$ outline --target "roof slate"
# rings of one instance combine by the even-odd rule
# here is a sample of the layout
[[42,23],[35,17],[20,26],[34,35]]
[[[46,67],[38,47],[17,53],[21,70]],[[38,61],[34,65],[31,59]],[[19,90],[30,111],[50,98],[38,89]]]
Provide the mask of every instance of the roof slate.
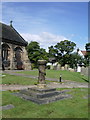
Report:
[[18,45],[27,46],[28,43],[24,40],[22,36],[12,27],[8,25],[1,23],[0,24],[1,29],[2,27],[1,31],[2,29],[2,36],[0,33],[0,38],[2,38],[2,42],[5,42],[14,44]]

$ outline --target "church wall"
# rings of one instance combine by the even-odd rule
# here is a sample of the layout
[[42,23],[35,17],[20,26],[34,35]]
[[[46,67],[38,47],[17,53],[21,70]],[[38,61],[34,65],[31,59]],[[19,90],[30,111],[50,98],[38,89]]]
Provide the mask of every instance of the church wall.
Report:
[[31,66],[30,60],[29,60],[27,52],[25,48],[26,47],[22,47],[23,50],[22,59],[25,66],[26,71],[27,70],[30,69],[31,70],[32,69]]
[[28,57],[27,52],[24,46],[21,46],[13,44],[2,42],[2,44],[7,44],[10,48],[8,52],[8,59],[10,62],[10,66],[9,66],[4,69],[11,69],[9,70],[17,69],[17,62],[15,56],[15,48],[19,47],[20,49],[21,47],[22,51],[20,54],[21,56],[21,60],[23,64],[23,69],[28,70],[28,69],[31,70],[31,64]]
[[[2,48],[0,43],[0,70],[2,69],[2,59],[1,54],[1,50]],[[0,72],[1,72],[2,71],[0,71]]]

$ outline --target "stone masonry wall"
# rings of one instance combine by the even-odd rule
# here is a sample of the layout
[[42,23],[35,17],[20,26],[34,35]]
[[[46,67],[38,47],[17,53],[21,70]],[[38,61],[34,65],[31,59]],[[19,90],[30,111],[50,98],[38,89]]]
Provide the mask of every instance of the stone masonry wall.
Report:
[[[29,70],[27,69],[31,70],[31,64],[29,60],[27,52],[24,46],[21,46],[8,43],[10,44],[8,44],[6,43],[10,48],[10,50],[8,52],[8,60],[10,60],[10,66],[7,68],[5,69],[11,69],[9,70],[13,69],[11,70],[16,69],[17,69],[16,64],[17,64],[15,60],[15,51],[14,51],[16,47],[20,47],[22,50],[21,55],[21,59],[23,63],[24,67],[25,70]],[[0,55],[1,53],[1,47],[0,49]],[[2,43],[2,44],[6,44],[4,43]]]

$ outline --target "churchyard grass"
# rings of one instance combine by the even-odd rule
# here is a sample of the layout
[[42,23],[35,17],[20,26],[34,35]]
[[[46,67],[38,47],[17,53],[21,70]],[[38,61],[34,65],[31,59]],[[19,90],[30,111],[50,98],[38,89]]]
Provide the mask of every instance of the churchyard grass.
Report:
[[[86,88],[74,88],[69,90],[72,90],[66,93],[73,95],[72,96],[72,98],[65,99],[57,101],[56,101],[52,103],[41,105],[36,104],[30,101],[26,101],[22,99],[11,94],[12,93],[14,92],[8,91],[3,91],[2,98],[2,102],[3,100],[2,105],[5,105],[12,104],[16,107],[9,110],[3,110],[2,112],[3,118],[88,118],[88,99],[84,97],[87,97],[88,93],[88,89]],[[61,90],[60,88],[57,90]]]
[[[80,74],[81,73],[67,71],[63,70],[65,71],[57,70],[46,70],[46,77],[49,78],[54,78],[58,80],[60,76],[60,73],[62,75],[62,79],[65,80],[70,80],[78,82],[84,82],[88,81],[88,77]],[[34,70],[30,71],[22,71],[16,73],[23,73],[29,75],[38,76],[38,70],[34,69],[36,70],[32,71]]]
[[[61,74],[62,75],[62,79],[65,80],[69,80],[79,82],[88,82],[88,77],[80,74],[81,73],[73,72],[66,71],[54,70],[46,70],[46,76],[47,80],[49,78],[57,79],[57,81],[59,81],[60,75]],[[37,79],[25,77],[23,76],[10,75],[5,73],[4,75],[7,75],[3,77],[2,80],[2,84],[15,84],[26,85],[30,85],[37,84],[37,80],[38,78]],[[17,73],[22,73],[26,75],[37,76],[38,77],[38,70],[34,70],[30,71],[21,71]],[[52,82],[54,81],[46,80],[47,84],[48,82]]]
[[[40,105],[34,103],[30,101],[27,101],[13,95],[12,93],[14,92],[18,92],[17,90],[15,91],[2,91],[2,103],[3,107],[5,105],[11,104],[15,106],[16,107],[8,110],[3,110],[2,112],[3,118],[88,118],[88,100],[87,95],[88,97],[88,89],[86,88],[70,88],[71,91],[67,92],[68,94],[72,95],[72,98],[69,98],[53,102],[48,104]],[[48,78],[52,78],[59,79],[60,74],[62,74],[62,79],[75,81],[80,82],[86,82],[87,78],[88,77],[80,75],[80,73],[66,71],[52,70],[46,70],[46,77]],[[30,78],[22,76],[18,76],[6,74],[3,75],[7,75],[2,78],[2,83],[5,84],[12,84],[29,85],[35,85],[33,84],[37,83],[37,79]],[[38,76],[38,70],[34,70],[36,71],[27,71],[17,72],[19,73],[28,74],[26,75]],[[57,88],[57,90],[63,90],[66,88]]]
[[[2,84],[12,84],[25,85],[33,85],[38,82],[36,81],[38,80],[30,78],[21,76],[9,75],[10,74],[5,74],[3,75],[7,75],[3,77],[2,80]],[[1,83],[1,82],[0,81],[0,83]]]

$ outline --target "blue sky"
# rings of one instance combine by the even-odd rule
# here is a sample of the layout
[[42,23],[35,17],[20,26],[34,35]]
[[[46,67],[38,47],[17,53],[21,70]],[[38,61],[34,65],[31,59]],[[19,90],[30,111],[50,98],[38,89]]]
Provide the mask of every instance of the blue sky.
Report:
[[49,46],[54,45],[62,40],[68,39],[76,43],[77,44],[77,48],[79,48],[82,50],[86,49],[85,48],[85,45],[88,41],[88,3],[86,2],[44,2],[46,3],[42,2],[3,2],[2,5],[2,22],[6,24],[10,24],[9,23],[12,19],[14,28],[24,37],[26,41],[30,42],[31,41],[35,41],[39,42],[41,47],[45,48],[47,50]]

